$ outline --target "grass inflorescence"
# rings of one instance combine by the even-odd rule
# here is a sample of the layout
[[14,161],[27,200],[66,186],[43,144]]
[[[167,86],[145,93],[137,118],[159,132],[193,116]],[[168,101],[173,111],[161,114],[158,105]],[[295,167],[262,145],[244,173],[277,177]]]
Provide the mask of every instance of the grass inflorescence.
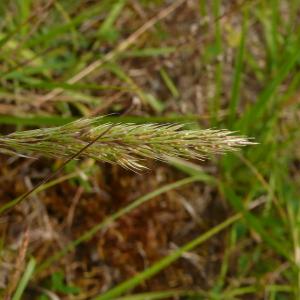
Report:
[[3,151],[31,155],[42,155],[47,157],[62,158],[67,158],[75,154],[94,140],[98,139],[80,155],[84,157],[92,158],[98,161],[106,162],[119,165],[125,168],[136,170],[144,168],[142,160],[147,158],[166,161],[168,157],[191,159],[203,159],[209,155],[227,152],[252,143],[247,138],[234,135],[231,131],[214,129],[196,130],[184,129],[184,124],[144,124],[122,123],[114,124],[110,123],[98,124],[102,117],[96,117],[94,118],[83,118],[59,127],[47,128],[17,132],[4,136],[0,137],[0,144]]

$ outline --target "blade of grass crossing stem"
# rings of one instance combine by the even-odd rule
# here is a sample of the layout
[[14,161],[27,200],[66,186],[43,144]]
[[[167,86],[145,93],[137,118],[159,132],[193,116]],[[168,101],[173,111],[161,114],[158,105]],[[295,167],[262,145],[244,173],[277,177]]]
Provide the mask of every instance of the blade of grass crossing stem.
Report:
[[240,90],[242,75],[243,67],[243,63],[245,48],[245,42],[247,34],[248,15],[247,11],[244,13],[242,29],[239,48],[238,49],[237,57],[236,58],[234,75],[231,96],[231,100],[229,106],[229,123],[231,127],[234,122],[236,117],[237,111],[238,101],[239,103]]
[[72,250],[80,244],[89,240],[100,230],[106,227],[121,217],[130,212],[144,203],[161,194],[174,189],[178,188],[182,186],[193,182],[203,180],[199,177],[194,176],[192,177],[186,178],[170,184],[166,185],[143,196],[137,199],[131,203],[127,206],[121,209],[93,227],[82,235],[76,240],[70,243],[60,251],[57,252],[49,258],[37,268],[37,272],[41,272],[47,268],[53,263],[62,257],[67,253]]
[[12,300],[21,300],[22,298],[22,296],[28,284],[28,283],[34,272],[36,264],[36,262],[34,258],[30,258],[24,273],[18,285],[14,295],[13,294]]
[[239,213],[231,217],[204,233],[173,252],[169,255],[160,260],[142,272],[129,279],[113,288],[107,292],[92,299],[95,300],[107,300],[114,299],[122,294],[127,291],[130,290],[140,284],[145,280],[150,278],[180,258],[185,252],[193,250],[193,249],[209,239],[231,225],[242,217],[242,214]]

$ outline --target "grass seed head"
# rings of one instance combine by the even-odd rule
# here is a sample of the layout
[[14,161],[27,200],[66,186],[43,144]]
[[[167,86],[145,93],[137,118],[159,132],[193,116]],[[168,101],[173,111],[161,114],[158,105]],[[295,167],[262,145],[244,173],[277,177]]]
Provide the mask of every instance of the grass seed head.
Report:
[[0,137],[0,144],[2,151],[9,153],[20,153],[20,155],[42,155],[47,157],[62,158],[66,158],[75,154],[88,144],[100,136],[100,138],[83,152],[81,156],[95,159],[95,160],[119,165],[125,168],[136,170],[144,168],[142,161],[146,158],[166,161],[168,157],[182,158],[187,159],[203,159],[211,154],[220,154],[228,151],[232,151],[246,145],[253,144],[248,138],[234,135],[234,133],[227,130],[208,129],[202,130],[190,130],[184,129],[184,125],[180,124],[144,124],[118,123],[113,125],[110,123],[100,123],[101,116],[96,118],[83,118],[59,127],[31,130],[21,132],[17,132],[4,136]]

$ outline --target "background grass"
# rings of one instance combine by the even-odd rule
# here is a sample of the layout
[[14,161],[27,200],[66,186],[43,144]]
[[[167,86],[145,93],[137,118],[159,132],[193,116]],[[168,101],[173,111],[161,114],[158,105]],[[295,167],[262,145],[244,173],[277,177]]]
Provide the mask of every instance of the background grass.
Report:
[[[73,161],[57,179],[40,188],[37,193],[1,217],[1,255],[0,286],[3,299],[156,299],[300,299],[300,279],[299,136],[300,37],[299,26],[300,0],[191,1],[59,0],[15,0],[0,2],[0,116],[1,134],[32,128],[61,125],[83,116],[108,114],[108,122],[186,122],[192,128],[227,128],[253,137],[258,145],[245,148],[241,153],[212,158],[209,162],[198,163],[172,160],[167,164],[148,162],[150,171],[137,174],[90,160]],[[61,161],[19,158],[1,155],[0,186],[1,206],[15,199],[59,166]],[[130,115],[117,117],[129,108]]]

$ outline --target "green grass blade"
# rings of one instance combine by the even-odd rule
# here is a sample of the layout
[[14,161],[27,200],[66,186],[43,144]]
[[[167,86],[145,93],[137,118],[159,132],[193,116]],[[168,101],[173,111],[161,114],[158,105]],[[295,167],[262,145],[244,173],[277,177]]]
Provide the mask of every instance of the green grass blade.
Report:
[[163,79],[165,84],[171,93],[174,98],[178,98],[180,94],[179,93],[178,89],[177,89],[175,84],[170,77],[167,72],[163,69],[161,69],[160,72],[160,74],[162,78]]
[[99,29],[98,33],[101,36],[108,38],[110,37],[114,27],[114,24],[117,19],[122,11],[123,8],[126,3],[126,0],[118,0],[117,2],[116,0],[112,7],[110,13],[109,13]]
[[21,126],[56,126],[63,125],[70,122],[74,121],[76,118],[72,117],[66,117],[54,115],[36,115],[28,116],[30,115],[24,116],[23,116],[0,115],[0,124],[12,125]]
[[17,23],[22,24],[21,29],[21,33],[24,37],[28,31],[29,26],[30,24],[26,21],[29,19],[30,15],[30,6],[32,5],[31,0],[18,0],[17,2],[19,10]]
[[241,129],[246,132],[250,125],[251,124],[255,124],[256,122],[261,116],[265,111],[267,106],[269,103],[271,98],[274,94],[276,90],[279,86],[290,73],[299,61],[300,57],[300,53],[299,48],[297,48],[286,58],[285,62],[274,79],[268,85],[258,98],[256,102],[245,114],[241,119],[239,123]]
[[246,221],[250,227],[258,233],[265,242],[279,254],[290,261],[293,261],[290,257],[288,249],[288,245],[284,244],[276,239],[272,237],[272,236],[265,228],[263,220],[254,216],[254,215],[246,210],[242,201],[231,188],[227,186],[223,186],[223,189],[228,200],[237,211],[244,214]]
[[104,66],[119,78],[119,79],[123,81],[130,86],[130,87],[145,104],[147,103],[150,106],[157,112],[160,113],[162,112],[164,108],[164,104],[153,96],[153,95],[147,92],[144,92],[144,90],[140,88],[130,76],[126,74],[126,73],[122,68],[121,66],[115,63],[109,63]]
[[101,90],[107,90],[128,91],[133,91],[129,87],[123,86],[106,85],[92,84],[83,84],[79,83],[73,84],[58,82],[53,82],[47,81],[49,82],[42,81],[36,82],[32,82],[26,81],[28,82],[22,82],[22,84],[26,87],[36,88],[40,89],[51,90],[56,88],[60,88],[66,90],[71,90],[69,91],[76,90],[80,91],[85,90],[96,90],[94,91]]
[[[66,117],[55,115],[36,115],[18,116],[4,115],[0,115],[0,124],[12,125],[21,126],[55,126],[64,125],[79,118],[73,117]],[[107,122],[118,123],[133,123],[137,124],[152,123],[179,123],[194,122],[200,120],[202,116],[196,115],[178,115],[174,115],[158,116],[151,116],[147,117],[139,116],[107,116],[103,119],[103,123]]]
[[14,295],[13,294],[12,300],[21,300],[22,298],[22,296],[28,284],[28,283],[34,272],[36,264],[36,262],[34,258],[30,258],[29,263],[28,263],[24,273],[18,285]]
[[231,99],[229,105],[229,123],[231,127],[234,122],[236,117],[237,112],[237,108],[239,100],[241,82],[243,69],[243,64],[245,45],[246,38],[247,34],[248,15],[246,12],[244,15],[242,28],[240,44],[236,58],[234,74],[232,89],[231,95]]
[[153,48],[148,47],[148,48],[139,49],[131,50],[124,51],[120,56],[121,58],[126,57],[148,57],[165,56],[175,52],[177,48],[173,47],[169,47]]
[[87,19],[88,19],[100,13],[103,4],[99,3],[91,7],[83,11],[83,12],[68,22],[64,24],[58,25],[48,29],[48,31],[31,38],[31,39],[23,45],[23,48],[31,48],[43,43],[49,43],[49,41],[55,41],[56,38],[70,31],[70,30],[74,30],[74,28]]
[[[214,126],[219,122],[218,118],[220,107],[220,101],[223,85],[223,64],[222,59],[216,62],[214,74],[215,78],[215,91],[213,96],[210,100],[211,102],[210,106],[211,120],[211,125]],[[223,48],[222,41],[222,32],[220,19],[217,18],[220,16],[221,6],[221,0],[212,0],[212,8],[215,19],[216,17],[215,28],[215,56],[216,56],[222,53]]]
[[[66,22],[71,24],[72,19],[71,18],[68,13],[64,8],[62,4],[61,5],[58,1],[54,3],[54,5],[57,10],[62,16],[66,21]],[[70,30],[72,37],[74,49],[79,49],[79,34],[77,34],[76,27],[74,26],[70,28]]]
[[191,176],[196,176],[200,178],[204,182],[211,185],[216,185],[218,184],[218,180],[214,177],[205,172],[201,166],[191,162],[182,159],[170,157],[168,160],[168,163],[184,173]]

